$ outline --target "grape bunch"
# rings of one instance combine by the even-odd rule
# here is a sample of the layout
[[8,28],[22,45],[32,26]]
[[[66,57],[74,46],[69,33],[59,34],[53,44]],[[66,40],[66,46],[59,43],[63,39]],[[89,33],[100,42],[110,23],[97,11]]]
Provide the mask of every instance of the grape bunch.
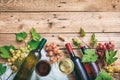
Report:
[[47,55],[50,59],[50,63],[52,64],[61,60],[63,56],[63,53],[59,48],[56,43],[47,43],[45,47],[46,53],[47,51],[46,57]]
[[113,44],[111,42],[103,44],[105,45],[107,50],[110,51],[112,50],[112,52],[115,48],[114,44]]
[[113,48],[115,48],[113,43],[109,42],[107,43],[103,43],[105,44],[99,43],[98,44],[96,48],[97,53],[100,59],[104,59],[106,50],[110,51],[113,50],[115,49]]
[[13,72],[19,71],[18,70],[22,62],[26,56],[29,52],[30,51],[28,47],[23,48],[22,46],[21,48],[20,48],[16,50],[10,49],[11,56],[12,57],[8,58],[8,64],[7,62],[8,66],[10,66]]

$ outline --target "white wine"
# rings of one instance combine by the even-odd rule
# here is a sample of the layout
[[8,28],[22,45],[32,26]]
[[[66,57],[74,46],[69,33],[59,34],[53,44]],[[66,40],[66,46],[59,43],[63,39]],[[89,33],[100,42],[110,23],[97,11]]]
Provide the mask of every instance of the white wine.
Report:
[[13,80],[29,80],[31,77],[35,66],[41,57],[41,50],[44,46],[47,40],[44,38],[40,41],[38,48],[34,50],[33,49],[25,59],[21,65],[20,69],[18,71]]

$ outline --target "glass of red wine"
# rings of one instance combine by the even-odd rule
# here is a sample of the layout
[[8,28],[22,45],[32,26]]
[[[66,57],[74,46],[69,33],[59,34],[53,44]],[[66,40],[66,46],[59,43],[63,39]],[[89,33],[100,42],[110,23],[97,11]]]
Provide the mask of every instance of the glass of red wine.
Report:
[[46,60],[40,60],[36,65],[35,70],[37,74],[41,77],[47,76],[50,72],[51,68],[50,63]]

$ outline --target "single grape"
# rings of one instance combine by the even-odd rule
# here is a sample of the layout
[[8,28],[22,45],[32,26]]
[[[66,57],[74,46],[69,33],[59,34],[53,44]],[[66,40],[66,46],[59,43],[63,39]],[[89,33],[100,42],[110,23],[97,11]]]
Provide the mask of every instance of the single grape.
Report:
[[8,62],[8,66],[11,66],[13,64],[10,62]]

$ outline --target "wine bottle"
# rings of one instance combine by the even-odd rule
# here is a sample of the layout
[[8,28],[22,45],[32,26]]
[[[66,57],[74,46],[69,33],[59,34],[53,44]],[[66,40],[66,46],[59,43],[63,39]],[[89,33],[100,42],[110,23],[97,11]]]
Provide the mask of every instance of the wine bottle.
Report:
[[31,77],[35,66],[41,57],[41,50],[44,46],[47,40],[44,38],[40,41],[38,48],[34,50],[30,51],[29,55],[27,56],[21,65],[20,68],[15,76],[13,80],[29,80]]
[[[98,65],[94,62],[87,62],[83,64],[85,65],[84,66],[86,70],[90,80],[94,80],[98,75],[99,71],[99,69]],[[82,53],[85,54],[86,47],[84,46],[82,46],[81,49]]]
[[68,43],[65,45],[70,55],[73,62],[75,66],[75,75],[77,79],[75,80],[89,80],[88,77],[88,76],[84,67],[82,63],[80,58],[76,56],[75,55],[71,46],[70,43]]

